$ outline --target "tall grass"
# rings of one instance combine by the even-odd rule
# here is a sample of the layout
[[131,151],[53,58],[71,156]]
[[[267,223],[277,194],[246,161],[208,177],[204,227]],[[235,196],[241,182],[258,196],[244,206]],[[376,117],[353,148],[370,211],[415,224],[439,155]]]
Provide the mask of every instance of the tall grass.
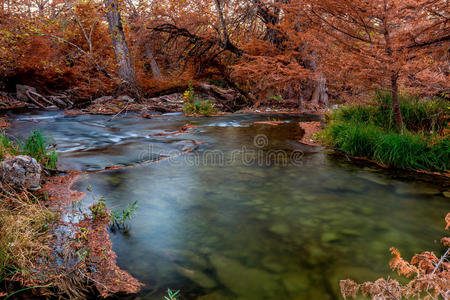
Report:
[[326,143],[336,149],[352,156],[366,157],[390,166],[409,169],[415,169],[435,171],[448,171],[450,168],[450,138],[443,138],[435,142],[436,137],[429,137],[422,134],[407,132],[402,135],[395,132],[387,132],[373,125],[369,125],[353,122],[332,122],[322,134]]
[[387,165],[400,168],[447,172],[450,168],[450,137],[445,135],[445,129],[448,129],[448,105],[444,100],[435,99],[424,101],[417,98],[403,96],[400,100],[404,121],[404,134],[396,133],[394,115],[390,105],[391,97],[389,93],[377,93],[376,100],[373,105],[364,106],[360,105],[352,105],[341,108],[329,115],[329,125],[322,133],[323,141],[335,149],[352,156],[366,157]]
[[2,159],[7,155],[17,155],[18,151],[18,148],[16,144],[15,146],[3,131],[1,134],[0,132],[0,159]]
[[0,159],[4,159],[8,155],[14,156],[17,155],[26,155],[30,156],[34,158],[45,167],[51,169],[55,169],[58,158],[57,154],[54,150],[50,150],[49,139],[42,134],[41,132],[36,130],[23,142],[19,141],[13,141],[7,136],[5,132],[0,133]]
[[0,196],[0,281],[7,278],[12,279],[17,276],[24,278],[34,277],[35,273],[35,266],[38,257],[45,257],[50,249],[46,241],[50,238],[50,234],[48,230],[50,224],[56,220],[56,216],[46,209],[42,203],[32,195],[24,191],[23,193],[5,196]]
[[22,154],[28,155],[34,158],[46,167],[52,169],[56,169],[56,163],[58,158],[56,152],[52,150],[49,150],[49,142],[48,138],[44,137],[41,132],[36,130],[28,137],[24,144],[22,148]]
[[[448,120],[449,105],[445,100],[437,98],[427,100],[423,100],[417,97],[406,95],[401,95],[399,99],[400,108],[402,115],[405,129],[413,132],[440,133],[445,129],[449,129]],[[389,130],[395,130],[395,124],[394,113],[392,107],[392,95],[388,92],[376,92],[372,105],[352,105],[344,107],[334,112],[329,118],[341,121],[347,121],[362,122],[370,124]]]

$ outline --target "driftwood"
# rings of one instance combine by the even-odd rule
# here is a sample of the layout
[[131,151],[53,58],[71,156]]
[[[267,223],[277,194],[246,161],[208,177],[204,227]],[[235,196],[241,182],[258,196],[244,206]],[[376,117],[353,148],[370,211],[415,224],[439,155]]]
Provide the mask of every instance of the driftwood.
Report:
[[56,107],[61,108],[69,108],[73,106],[73,102],[69,100],[67,95],[62,94],[50,96],[47,98],[42,95],[38,93],[30,87],[30,88],[26,89],[25,94],[27,97],[32,103],[40,108],[45,109],[56,106]]
[[[246,101],[244,96],[240,92],[235,89],[227,89],[204,83],[194,84],[193,87],[197,93],[206,94],[216,100],[217,105],[225,111],[230,111],[230,112],[238,110],[245,106]],[[180,85],[171,87],[166,89],[151,93],[147,93],[145,96],[156,102],[156,100],[164,100],[159,102],[166,102],[164,98],[165,96],[178,93],[182,93],[190,87],[186,84],[182,84]],[[158,107],[160,112],[161,107]]]

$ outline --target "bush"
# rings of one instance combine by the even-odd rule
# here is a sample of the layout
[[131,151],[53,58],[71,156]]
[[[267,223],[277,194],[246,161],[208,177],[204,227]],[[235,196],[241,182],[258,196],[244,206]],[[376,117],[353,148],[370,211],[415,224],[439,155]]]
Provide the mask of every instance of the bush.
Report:
[[197,115],[199,114],[204,116],[208,116],[217,113],[217,110],[214,105],[210,100],[201,100],[196,94],[190,82],[189,89],[185,91],[183,95],[184,99],[183,109],[182,109],[185,114],[193,115]]

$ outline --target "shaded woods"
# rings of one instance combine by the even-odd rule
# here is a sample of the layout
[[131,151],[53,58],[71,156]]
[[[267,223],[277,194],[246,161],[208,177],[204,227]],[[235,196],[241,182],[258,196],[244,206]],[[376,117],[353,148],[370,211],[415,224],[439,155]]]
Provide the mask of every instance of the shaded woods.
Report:
[[287,103],[297,107],[319,107],[328,105],[330,100],[364,99],[371,90],[386,89],[393,92],[397,126],[401,130],[402,122],[397,99],[400,90],[426,95],[438,95],[449,91],[449,10],[447,1],[409,0],[334,1],[258,0],[214,0],[196,1],[174,0],[150,1],[75,1],[71,0],[23,1],[0,1],[0,68],[2,89],[13,93],[17,83],[35,86],[40,94],[47,95],[63,92],[72,96],[74,102],[84,102],[125,90],[141,98],[160,96],[185,90],[190,80],[198,87],[215,85],[222,88],[222,101],[227,101],[227,110],[236,110],[243,107],[257,107],[266,100],[280,106]]

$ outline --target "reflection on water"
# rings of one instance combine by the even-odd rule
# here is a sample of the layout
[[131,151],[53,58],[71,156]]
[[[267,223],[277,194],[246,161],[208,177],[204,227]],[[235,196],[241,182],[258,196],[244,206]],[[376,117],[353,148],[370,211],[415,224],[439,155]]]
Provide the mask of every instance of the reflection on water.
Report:
[[[360,280],[371,280],[388,274],[389,248],[394,245],[407,257],[416,252],[427,250],[443,251],[437,242],[443,235],[444,217],[450,206],[449,200],[440,195],[449,182],[429,182],[403,174],[385,171],[330,156],[321,149],[313,149],[296,142],[302,135],[296,124],[297,117],[279,116],[292,122],[276,127],[251,124],[267,117],[243,115],[191,120],[198,126],[191,133],[171,136],[155,137],[153,133],[177,130],[190,120],[180,116],[169,116],[143,120],[132,116],[108,122],[109,118],[101,116],[66,116],[55,112],[50,119],[48,115],[28,116],[13,122],[12,132],[17,135],[36,127],[51,133],[62,152],[62,163],[66,168],[97,169],[109,164],[132,164],[142,160],[144,154],[157,155],[178,151],[193,139],[204,142],[195,153],[149,165],[94,174],[76,184],[81,191],[92,184],[94,194],[105,196],[109,207],[124,207],[137,200],[139,208],[127,234],[113,234],[112,238],[120,266],[146,284],[145,290],[135,299],[162,299],[167,288],[180,289],[184,299],[339,299],[338,280],[350,277]],[[242,159],[242,148],[251,156],[281,149],[288,156],[297,151],[303,151],[301,163],[292,163],[273,157],[259,164],[257,160]],[[267,143],[255,144],[255,136],[267,136]],[[222,156],[205,156],[213,150]]]

